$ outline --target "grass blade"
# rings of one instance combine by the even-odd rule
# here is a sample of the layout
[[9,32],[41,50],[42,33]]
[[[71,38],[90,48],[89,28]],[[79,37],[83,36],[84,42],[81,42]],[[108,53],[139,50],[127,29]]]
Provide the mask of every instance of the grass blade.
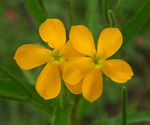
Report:
[[46,13],[41,7],[38,1],[36,0],[23,0],[23,2],[31,15],[37,25],[39,25],[47,18],[47,14]]
[[137,12],[134,17],[130,20],[129,21],[122,29],[122,32],[124,37],[124,41],[121,50],[129,41],[129,40],[133,38],[136,34],[143,26],[150,17],[150,13],[149,15],[150,9],[150,0],[145,0],[143,4],[143,6],[141,6],[141,7]]

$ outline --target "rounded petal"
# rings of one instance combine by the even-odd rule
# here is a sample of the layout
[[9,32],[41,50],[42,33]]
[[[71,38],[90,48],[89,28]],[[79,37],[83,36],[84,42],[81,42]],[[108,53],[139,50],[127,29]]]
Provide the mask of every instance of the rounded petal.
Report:
[[75,85],[81,81],[81,80],[87,73],[91,71],[94,66],[93,62],[92,62],[91,58],[87,57],[82,57],[78,58],[74,59],[76,60],[71,60],[67,63],[66,63],[64,67],[63,78],[66,83],[73,85]]
[[63,47],[62,52],[64,56],[65,59],[68,60],[78,58],[82,56],[83,56],[83,54],[74,49],[70,41],[68,41],[66,45]]
[[78,51],[86,55],[93,56],[96,52],[94,43],[94,39],[92,34],[85,26],[81,25],[76,25],[78,26],[72,26],[70,32],[69,36],[70,40],[71,43],[74,48]]
[[103,30],[100,34],[98,41],[98,49],[97,47],[98,53],[101,57],[101,58],[105,59],[111,56],[116,52],[117,52],[117,50],[121,47],[123,40],[122,35],[119,29],[117,28],[107,28]]
[[61,80],[58,66],[51,63],[50,63],[46,64],[46,65],[39,76],[36,83],[36,89],[40,96],[44,98],[45,100],[54,98],[58,96],[60,92],[61,88]]
[[91,72],[87,74],[87,76],[83,79],[82,88],[82,92],[83,96],[87,101],[91,102],[91,103],[99,98],[102,94],[103,86],[102,79],[102,75],[100,71],[98,70],[92,70]]
[[82,86],[82,79],[80,83],[79,81],[79,83],[75,85],[70,85],[72,84],[65,83],[66,87],[68,88],[71,93],[76,94],[81,94],[82,90],[81,92],[82,88],[81,90]]
[[27,45],[23,45],[18,48],[15,54],[14,59],[15,59],[17,63],[22,69],[27,70],[34,68],[43,64],[47,62],[48,62],[49,58],[51,55],[51,51],[47,49],[37,45],[29,44],[25,44]]
[[117,59],[113,59],[111,60],[107,60],[105,61],[103,66],[102,69],[105,75],[106,75],[113,81],[119,83],[124,83],[128,81],[128,80],[132,78],[133,74],[131,67],[130,68],[129,64],[122,60]]
[[39,29],[39,33],[43,41],[47,42],[48,43],[50,47],[54,48],[58,48],[58,49],[62,47],[62,45],[63,47],[66,41],[66,31],[63,23],[58,19],[47,19],[45,22],[40,25]]

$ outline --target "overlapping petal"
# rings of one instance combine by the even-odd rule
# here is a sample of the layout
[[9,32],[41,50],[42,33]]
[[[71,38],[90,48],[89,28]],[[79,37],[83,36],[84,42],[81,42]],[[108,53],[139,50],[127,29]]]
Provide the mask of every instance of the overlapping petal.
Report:
[[68,62],[65,66],[64,68],[63,77],[66,83],[70,84],[75,85],[80,82],[83,77],[94,67],[94,65],[91,59],[87,57],[79,57],[81,58],[77,58],[73,60]]
[[112,59],[110,60],[106,60],[104,64],[102,69],[105,75],[107,75],[109,78],[115,82],[120,83],[124,83],[128,81],[133,75],[133,73],[131,67],[130,68],[129,64],[122,60],[116,59]]
[[98,41],[98,49],[97,47],[98,53],[101,57],[101,58],[105,59],[111,56],[115,53],[116,53],[119,48],[121,47],[123,40],[122,35],[118,28],[107,28],[105,29],[100,33]]
[[66,45],[62,48],[62,52],[63,56],[66,60],[69,60],[81,57],[83,56],[83,54],[74,49],[70,41],[68,41]]
[[69,36],[70,40],[71,43],[74,48],[78,51],[86,55],[92,56],[97,53],[96,52],[96,51],[94,43],[94,39],[91,32],[86,27],[82,25],[78,25],[76,26],[72,26],[70,32]]
[[69,91],[74,94],[81,94],[82,92],[82,79],[80,82],[75,85],[73,85],[66,83],[65,84]]
[[39,29],[39,33],[43,41],[47,42],[48,43],[50,47],[60,49],[63,45],[64,47],[64,45],[66,41],[66,31],[63,23],[58,19],[48,19],[43,23],[42,23]]
[[43,64],[47,62],[48,62],[49,58],[51,54],[51,51],[38,45],[28,44],[24,45],[23,45],[18,48],[15,54],[14,60],[15,59],[17,63],[22,69],[27,70],[34,68]]
[[39,76],[37,80],[36,87],[36,89],[40,96],[47,100],[47,99],[51,99],[57,97],[59,95],[61,88],[61,80],[58,66],[54,64],[50,63],[46,64],[46,65]]
[[102,75],[100,71],[98,70],[92,70],[91,72],[87,74],[87,76],[83,79],[82,88],[82,93],[84,98],[90,102],[92,102],[99,98],[102,94],[103,85],[102,80]]

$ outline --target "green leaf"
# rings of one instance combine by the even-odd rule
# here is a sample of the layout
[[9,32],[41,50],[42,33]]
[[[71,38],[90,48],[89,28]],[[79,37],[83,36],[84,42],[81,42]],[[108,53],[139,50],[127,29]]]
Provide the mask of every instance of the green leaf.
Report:
[[150,9],[150,0],[146,0],[142,2],[140,2],[144,4],[140,6],[142,7],[138,9],[137,7],[137,11],[138,10],[136,14],[134,14],[136,15],[132,17],[122,29],[123,37],[124,37],[124,41],[122,47],[122,48],[128,43],[130,39],[132,39],[136,34],[143,26],[150,17],[150,13],[149,15]]
[[24,3],[29,12],[37,25],[39,25],[47,18],[47,14],[46,13],[42,8],[39,3],[38,0],[23,0]]
[[145,111],[147,112],[143,112],[135,113],[133,114],[128,117],[128,123],[130,124],[135,123],[146,122],[150,122],[150,111]]
[[[3,67],[2,65],[0,68],[0,72],[1,72],[5,79],[5,81],[4,79],[0,79],[0,97],[5,98],[11,99],[19,101],[27,101],[31,103],[40,109],[42,109],[42,110],[47,112],[50,116],[51,114],[52,106],[49,104],[53,101],[49,102],[51,101],[46,101],[38,95],[35,89],[35,87],[28,83],[25,83],[18,79],[12,74],[14,73],[9,73],[11,72],[5,69],[1,67]],[[6,80],[7,77],[8,80]]]
[[128,114],[134,114],[136,111],[138,107],[138,104],[140,104],[136,101],[134,102],[127,107]]
[[36,92],[34,87],[33,86],[28,84],[29,83],[24,83],[25,85],[26,86],[30,88],[32,92],[32,95],[31,95],[25,91],[26,90],[17,83],[17,82],[10,80],[4,80],[0,79],[0,98],[10,99],[18,101],[23,101],[31,103],[40,109],[47,112],[51,117],[52,115],[52,105],[50,103],[53,101],[49,102],[51,101],[46,101],[39,96]]
[[121,123],[121,119],[117,117],[110,118],[110,116],[109,118],[106,114],[104,115],[100,117],[98,117],[100,118],[91,123],[91,125],[98,125],[102,124],[103,125],[120,125]]
[[30,97],[30,95],[20,86],[14,82],[10,80],[0,80],[0,97],[12,99],[24,101],[27,101]]
[[[145,111],[147,112],[135,112],[131,114],[130,113],[127,117],[127,120],[128,124],[131,124],[143,122],[150,122],[150,111]],[[111,118],[106,115],[102,116],[104,117],[98,117],[100,118],[96,120],[90,125],[101,125],[99,124],[106,125],[104,124],[109,125],[120,125],[121,123],[121,117],[119,116]]]

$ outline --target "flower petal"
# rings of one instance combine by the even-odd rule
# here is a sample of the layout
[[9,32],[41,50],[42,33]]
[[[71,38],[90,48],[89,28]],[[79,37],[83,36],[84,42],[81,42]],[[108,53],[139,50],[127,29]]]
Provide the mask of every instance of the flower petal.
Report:
[[67,42],[67,44],[65,44],[65,46],[61,49],[61,53],[64,59],[65,59],[64,63],[60,63],[60,67],[62,73],[63,72],[64,66],[69,60],[75,59],[81,57],[83,57],[83,54],[82,54],[76,50],[72,47],[71,42]]
[[45,100],[54,98],[58,96],[60,92],[61,88],[61,80],[58,66],[54,64],[50,63],[46,64],[46,65],[39,76],[36,83],[36,89],[40,96],[44,98]]
[[63,22],[62,22],[58,19],[48,19],[43,23],[42,23],[39,29],[39,33],[43,41],[48,42],[49,46],[53,48],[58,48],[58,49],[62,47],[62,45],[63,47],[66,41],[66,33],[65,28]]
[[129,64],[122,60],[116,59],[110,59],[112,60],[107,60],[105,61],[102,69],[105,75],[106,75],[113,81],[119,83],[124,83],[128,81],[133,75],[133,73],[131,67],[130,68]]
[[63,47],[62,52],[64,56],[65,59],[68,60],[77,58],[83,56],[83,54],[74,49],[70,41],[68,41],[66,45]]
[[72,26],[71,29],[69,36],[70,40],[71,43],[74,48],[78,51],[82,53],[87,55],[92,56],[96,53],[94,42],[94,39],[91,32],[86,27],[82,25],[78,25],[76,26]]
[[48,62],[49,58],[51,55],[51,51],[47,49],[37,45],[29,44],[25,44],[27,45],[23,45],[18,48],[15,54],[14,60],[15,59],[17,63],[22,69],[27,70],[34,68],[43,64],[47,62]]
[[122,35],[118,28],[107,28],[103,30],[100,34],[98,41],[98,46],[97,50],[98,48],[98,53],[101,57],[101,58],[105,59],[111,56],[116,52],[117,52],[117,50],[121,47],[123,40]]
[[91,103],[99,98],[102,94],[103,85],[102,82],[102,75],[100,71],[99,70],[95,70],[95,69],[93,70],[89,73],[87,75],[83,80],[82,89],[83,96],[87,101],[91,102]]
[[82,84],[82,79],[78,84],[74,85],[68,84],[69,83],[65,83],[66,87],[68,88],[71,93],[76,94],[81,94],[82,90],[81,92]]
[[66,64],[65,64],[64,68],[63,77],[66,83],[68,83],[72,85],[75,85],[80,82],[83,77],[91,70],[93,70],[91,69],[95,66],[94,65],[91,59],[92,58],[87,57],[79,57],[81,58],[77,58],[73,60],[71,60]]

